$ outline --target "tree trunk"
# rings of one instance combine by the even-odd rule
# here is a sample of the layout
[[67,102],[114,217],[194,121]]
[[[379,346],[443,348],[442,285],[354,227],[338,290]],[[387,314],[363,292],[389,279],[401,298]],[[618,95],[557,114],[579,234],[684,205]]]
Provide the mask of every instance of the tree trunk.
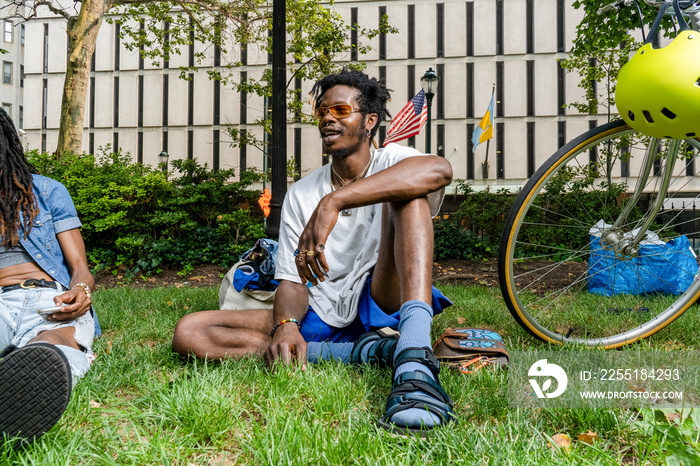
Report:
[[80,153],[82,149],[82,142],[85,108],[85,103],[88,87],[90,71],[90,64],[95,48],[97,36],[104,17],[105,11],[111,7],[113,3],[105,0],[84,0],[81,4],[81,8],[77,17],[69,21],[67,28],[67,33],[69,37],[69,55],[63,92],[59,133],[56,154],[59,158],[64,153]]

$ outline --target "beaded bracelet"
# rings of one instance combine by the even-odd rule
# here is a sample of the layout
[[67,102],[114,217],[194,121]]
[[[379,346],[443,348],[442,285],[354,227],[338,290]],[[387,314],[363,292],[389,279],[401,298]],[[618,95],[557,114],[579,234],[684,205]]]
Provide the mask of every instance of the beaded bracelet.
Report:
[[277,329],[283,324],[292,322],[297,324],[297,327],[300,328],[300,324],[298,320],[293,318],[288,318],[290,319],[285,319],[274,325],[271,331],[270,336],[273,337]]

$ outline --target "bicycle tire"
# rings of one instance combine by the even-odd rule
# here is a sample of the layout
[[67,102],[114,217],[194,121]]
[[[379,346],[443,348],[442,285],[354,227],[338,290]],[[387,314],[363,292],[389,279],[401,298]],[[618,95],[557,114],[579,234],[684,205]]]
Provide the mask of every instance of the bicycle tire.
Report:
[[[700,206],[700,186],[691,189],[693,177],[679,175],[672,177],[672,185],[664,199],[664,210],[654,217],[652,226],[662,242],[683,235],[694,245],[678,271],[679,280],[670,293],[650,292],[639,295],[626,293],[614,294],[622,274],[613,273],[616,269],[611,265],[604,278],[612,283],[612,294],[608,296],[588,290],[588,282],[596,275],[590,272],[591,246],[606,248],[605,241],[593,239],[591,227],[600,219],[611,225],[619,212],[635,199],[628,182],[636,176],[623,177],[623,165],[634,167],[642,154],[657,140],[646,138],[619,120],[595,128],[577,137],[553,154],[530,178],[518,195],[506,220],[499,250],[499,279],[502,293],[511,314],[526,331],[542,341],[560,344],[571,343],[608,348],[619,347],[649,336],[671,323],[690,307],[700,295],[700,277],[697,273],[697,259],[689,259],[700,244],[700,222],[694,217],[695,201]],[[651,174],[642,188],[643,195],[634,203],[629,218],[638,217],[621,226],[626,232],[638,225],[643,215],[648,214],[658,189],[659,177]],[[633,272],[644,286],[655,280],[643,277],[643,268],[628,255],[617,262]],[[571,269],[564,284],[547,287],[555,271]],[[654,160],[664,161],[664,151],[671,146],[667,140],[659,141],[662,149]],[[700,145],[696,140],[688,140],[687,144],[694,152]],[[676,266],[666,255],[660,253],[657,258]],[[683,152],[689,165],[693,159]],[[623,191],[614,199],[615,189]],[[670,281],[669,274],[659,279]],[[613,176],[618,169],[621,176]]]

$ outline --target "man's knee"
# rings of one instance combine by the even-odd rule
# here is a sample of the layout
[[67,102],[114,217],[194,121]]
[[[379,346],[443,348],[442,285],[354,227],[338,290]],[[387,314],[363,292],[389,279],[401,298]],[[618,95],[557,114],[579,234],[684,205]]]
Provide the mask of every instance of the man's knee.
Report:
[[205,323],[200,313],[192,313],[181,318],[176,325],[174,332],[172,346],[173,351],[185,356],[187,356],[193,352],[193,346],[198,340],[204,329]]
[[417,248],[420,244],[428,246],[433,244],[433,229],[431,211],[426,196],[413,199],[399,202],[390,203],[385,211],[388,216],[388,223],[384,223],[382,232],[384,245],[393,247],[399,236],[404,240],[416,245]]
[[421,219],[426,220],[431,220],[430,207],[426,196],[412,199],[387,203],[389,213],[393,218],[400,217],[406,217],[417,220]]

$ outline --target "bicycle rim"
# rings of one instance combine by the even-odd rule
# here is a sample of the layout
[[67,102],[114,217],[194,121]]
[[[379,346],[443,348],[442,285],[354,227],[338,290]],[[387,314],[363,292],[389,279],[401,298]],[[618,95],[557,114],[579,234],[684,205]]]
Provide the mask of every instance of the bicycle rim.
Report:
[[[574,343],[611,348],[622,346],[653,334],[670,323],[688,309],[700,295],[697,255],[700,241],[700,184],[693,175],[693,156],[700,147],[698,140],[680,141],[678,154],[673,157],[672,141],[650,139],[634,131],[622,121],[615,121],[589,131],[564,146],[539,168],[520,192],[506,221],[499,251],[499,275],[502,292],[511,313],[523,328],[540,340],[556,343]],[[660,211],[654,214],[652,207],[660,189],[664,166],[669,158],[676,161]],[[656,244],[643,243],[636,250],[622,247],[635,237],[633,231],[648,220],[650,226],[644,239],[648,242],[658,235]],[[643,176],[643,160],[649,146],[657,142],[660,148],[652,154],[653,165],[648,178]],[[617,241],[611,241],[608,233],[614,230]],[[637,186],[639,178],[646,180]]]

